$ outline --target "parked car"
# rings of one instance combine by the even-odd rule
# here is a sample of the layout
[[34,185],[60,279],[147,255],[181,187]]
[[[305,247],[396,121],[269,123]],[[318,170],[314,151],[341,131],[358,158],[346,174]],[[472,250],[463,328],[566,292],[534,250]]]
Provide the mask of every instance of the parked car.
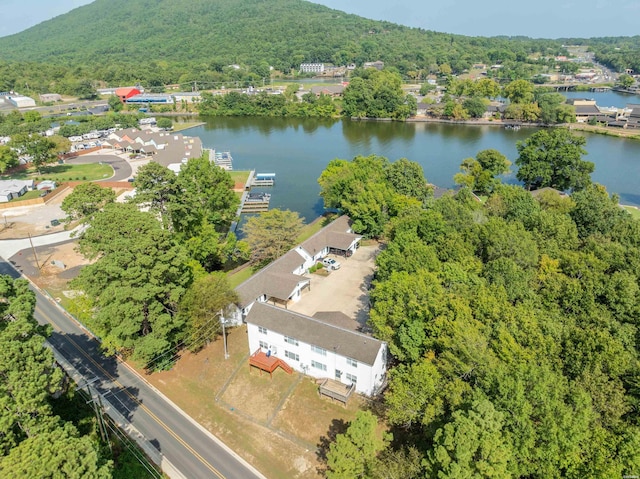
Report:
[[331,270],[336,270],[340,268],[340,263],[334,259],[332,258],[324,258],[322,262],[322,263],[326,269]]

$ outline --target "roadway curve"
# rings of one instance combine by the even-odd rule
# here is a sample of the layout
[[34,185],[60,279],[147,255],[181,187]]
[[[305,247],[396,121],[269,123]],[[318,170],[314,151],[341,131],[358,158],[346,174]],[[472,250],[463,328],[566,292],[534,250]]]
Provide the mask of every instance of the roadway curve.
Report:
[[[101,394],[165,457],[188,479],[247,479],[264,477],[165,398],[125,364],[113,357],[108,358],[103,355],[97,341],[93,339],[57,305],[36,290],[36,302],[35,318],[40,324],[53,326],[53,332],[48,341],[57,351],[79,371],[87,382],[92,381],[92,386]],[[7,262],[0,259],[0,274],[7,274],[15,278],[21,275]]]
[[132,169],[130,165],[126,160],[111,154],[91,154],[89,155],[85,155],[65,160],[66,163],[71,164],[88,164],[101,162],[109,164],[114,170],[114,176],[100,181],[124,181],[132,175]]

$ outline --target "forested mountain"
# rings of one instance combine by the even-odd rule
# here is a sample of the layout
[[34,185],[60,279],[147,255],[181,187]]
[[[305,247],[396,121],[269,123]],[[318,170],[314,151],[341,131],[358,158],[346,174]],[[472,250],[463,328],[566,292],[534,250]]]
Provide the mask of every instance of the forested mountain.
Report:
[[90,4],[11,36],[0,38],[1,59],[6,62],[23,62],[20,68],[0,68],[5,85],[16,79],[23,70],[31,68],[25,61],[50,65],[42,70],[53,80],[61,80],[73,67],[76,78],[82,77],[114,83],[142,80],[149,86],[196,80],[215,81],[228,65],[239,65],[261,78],[269,76],[269,65],[284,73],[297,68],[302,61],[331,62],[338,65],[379,60],[396,67],[403,73],[412,70],[434,70],[446,63],[455,73],[477,62],[524,61],[530,53],[537,52],[552,55],[563,51],[559,41],[508,37],[482,38],[438,33],[367,19],[301,0],[97,0]]

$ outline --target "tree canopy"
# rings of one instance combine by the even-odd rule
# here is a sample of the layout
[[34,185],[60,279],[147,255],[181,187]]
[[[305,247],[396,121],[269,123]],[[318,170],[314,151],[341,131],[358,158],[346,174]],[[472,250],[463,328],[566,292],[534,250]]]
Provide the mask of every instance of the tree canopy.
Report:
[[526,140],[516,143],[519,156],[514,163],[519,167],[516,177],[525,184],[526,189],[536,189],[544,187],[551,187],[562,191],[583,189],[591,183],[590,175],[595,169],[594,163],[583,160],[582,156],[588,153],[584,148],[587,140],[582,136],[578,136],[563,128],[539,130]]
[[[619,477],[639,468],[638,445],[640,441],[638,372],[640,368],[637,339],[640,310],[640,222],[617,206],[617,200],[598,184],[573,185],[571,199],[551,190],[534,198],[523,186],[495,184],[485,203],[472,200],[467,189],[424,203],[397,200],[381,204],[386,216],[379,228],[386,242],[376,261],[377,268],[370,295],[371,306],[369,324],[376,337],[387,342],[393,359],[383,400],[383,416],[394,432],[394,441],[376,455],[375,466],[398,477],[398,468],[409,477],[440,478],[444,477],[531,478]],[[346,209],[360,202],[368,183],[389,198],[395,197],[385,171],[390,164],[382,157],[358,157],[351,162],[333,159],[319,178],[326,205]],[[350,451],[342,439],[336,443],[329,467],[343,467],[344,477],[378,477],[360,459],[347,461],[337,451]],[[497,166],[505,167],[502,155],[489,154]],[[394,469],[388,463],[389,456],[399,459]],[[356,226],[361,209],[352,209]],[[573,141],[568,131],[558,138]],[[583,142],[576,140],[575,148],[579,150]]]
[[8,276],[1,275],[0,281],[0,405],[0,477],[85,477],[95,479],[106,479],[111,477],[112,464],[102,455],[100,446],[94,438],[80,435],[74,425],[53,414],[52,394],[59,392],[63,385],[63,373],[55,364],[52,352],[43,345],[50,330],[39,326],[33,317],[35,305],[35,296],[25,280],[14,280]]
[[250,261],[258,268],[265,265],[281,256],[294,246],[297,238],[302,230],[303,220],[298,213],[287,210],[272,209],[264,213],[249,218],[243,228],[251,253]]
[[72,284],[86,292],[93,303],[95,310],[88,325],[102,340],[103,346],[112,352],[119,352],[141,361],[147,361],[157,354],[176,344],[183,324],[177,314],[179,301],[192,279],[191,269],[187,265],[186,252],[151,214],[139,211],[133,204],[111,203],[95,214],[80,239],[80,251],[86,256],[97,260],[83,268]]
[[72,193],[65,197],[60,208],[68,215],[68,219],[88,219],[94,214],[102,209],[106,204],[114,202],[116,197],[115,192],[110,188],[105,188],[95,183],[89,182],[74,187]]
[[409,95],[405,95],[402,89],[402,79],[399,74],[387,70],[379,71],[375,69],[365,69],[356,73],[345,90],[343,97],[343,115],[347,117],[389,118],[404,119],[415,114],[417,105],[415,97]]

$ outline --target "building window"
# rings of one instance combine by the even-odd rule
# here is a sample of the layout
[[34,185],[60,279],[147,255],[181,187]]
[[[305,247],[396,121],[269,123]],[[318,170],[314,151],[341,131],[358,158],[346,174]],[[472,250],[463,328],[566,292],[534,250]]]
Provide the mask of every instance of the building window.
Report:
[[259,326],[258,329],[259,333],[264,334],[266,335],[267,333],[267,329],[261,326]]
[[324,364],[312,360],[311,362],[311,366],[322,371],[327,371],[327,366]]
[[284,336],[284,341],[289,344],[296,346],[300,345],[299,344],[297,339],[286,336]]
[[354,375],[347,373],[346,373],[345,377],[348,382],[355,385],[357,382],[357,377]]
[[259,344],[260,348],[265,349],[269,349],[268,343],[264,341],[259,341]]
[[299,361],[299,355],[295,353],[288,351],[285,350],[285,357],[296,361]]
[[357,362],[356,360],[347,357],[346,360],[347,360],[347,364],[352,367],[357,368],[358,363]]
[[325,356],[327,355],[327,351],[325,349],[315,346],[312,345],[311,348],[312,352]]

